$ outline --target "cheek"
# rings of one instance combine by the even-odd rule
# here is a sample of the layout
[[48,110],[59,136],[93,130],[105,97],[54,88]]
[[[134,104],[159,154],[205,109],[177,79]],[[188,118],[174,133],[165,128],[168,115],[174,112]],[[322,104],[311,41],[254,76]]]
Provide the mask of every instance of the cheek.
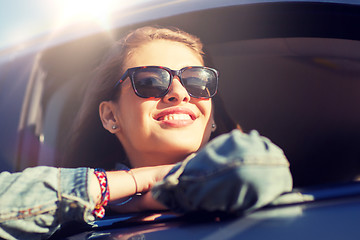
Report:
[[203,101],[199,101],[198,106],[198,107],[202,113],[207,119],[211,118],[213,114],[212,113],[213,109],[212,108],[212,101],[210,100],[201,100]]
[[138,118],[139,112],[141,112],[141,109],[139,109],[140,103],[138,102],[140,98],[136,96],[132,89],[130,81],[127,82],[124,82],[122,87],[120,91],[120,96],[117,103],[118,106],[117,117],[119,121],[123,128],[128,126],[127,125],[130,123],[137,120]]
[[215,122],[214,119],[214,111],[213,106],[211,101],[209,101],[209,103],[204,106],[206,119],[207,122],[205,132],[207,132],[209,136],[210,136],[212,129],[211,125]]
[[138,97],[133,92],[131,93],[125,92],[120,98],[119,105],[118,118],[122,127],[125,131],[129,130],[130,131],[140,131],[140,130],[144,131],[150,123],[147,122],[151,120],[151,111],[156,103],[152,101]]

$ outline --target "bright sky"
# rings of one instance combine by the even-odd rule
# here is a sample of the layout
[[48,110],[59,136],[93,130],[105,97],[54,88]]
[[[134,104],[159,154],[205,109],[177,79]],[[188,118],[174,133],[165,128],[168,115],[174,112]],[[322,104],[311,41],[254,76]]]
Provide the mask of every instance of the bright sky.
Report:
[[97,19],[100,23],[105,25],[107,20],[108,12],[131,4],[135,4],[148,0],[64,0],[0,0],[0,49],[13,45],[24,40],[43,33],[46,29],[53,28],[69,22],[73,22],[93,18]]

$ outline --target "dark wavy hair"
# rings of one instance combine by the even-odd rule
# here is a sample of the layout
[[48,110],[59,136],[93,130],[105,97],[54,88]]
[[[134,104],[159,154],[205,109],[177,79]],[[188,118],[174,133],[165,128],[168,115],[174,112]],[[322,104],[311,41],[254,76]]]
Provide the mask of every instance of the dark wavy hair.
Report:
[[[60,167],[100,167],[108,170],[115,169],[116,163],[120,163],[130,166],[125,152],[121,143],[116,136],[104,129],[99,116],[99,104],[103,101],[116,100],[119,96],[119,91],[114,88],[115,84],[126,70],[125,68],[127,59],[133,54],[133,50],[149,42],[156,40],[167,40],[182,43],[187,46],[200,56],[206,66],[209,66],[203,50],[203,45],[198,38],[188,33],[178,29],[155,27],[143,27],[131,32],[123,38],[115,43],[98,67],[95,70],[94,76],[85,94],[84,100],[75,120],[67,144],[65,156],[60,163]],[[212,98],[214,112],[214,117],[217,127],[216,131],[212,133],[211,138],[230,131],[235,128],[239,128],[226,111],[219,94]]]

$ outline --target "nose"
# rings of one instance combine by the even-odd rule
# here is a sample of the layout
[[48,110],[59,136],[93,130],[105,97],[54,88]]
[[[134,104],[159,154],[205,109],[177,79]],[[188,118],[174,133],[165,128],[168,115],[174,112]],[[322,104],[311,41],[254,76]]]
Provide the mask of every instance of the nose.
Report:
[[181,83],[179,78],[176,76],[174,76],[173,80],[170,87],[169,91],[163,98],[164,101],[170,103],[179,103],[183,101],[188,102],[190,101],[190,96],[185,88]]

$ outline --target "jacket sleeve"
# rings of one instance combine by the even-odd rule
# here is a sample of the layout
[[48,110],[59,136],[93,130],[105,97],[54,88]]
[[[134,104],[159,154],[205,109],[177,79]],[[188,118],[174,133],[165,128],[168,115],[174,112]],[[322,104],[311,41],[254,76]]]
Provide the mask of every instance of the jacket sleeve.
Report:
[[289,167],[289,163],[282,150],[268,139],[259,135],[255,130],[246,135],[238,130],[234,130],[230,133],[222,135],[214,139],[198,152],[175,166],[166,177],[152,188],[152,193],[155,199],[162,203],[166,206],[175,211],[183,213],[200,211],[205,212],[227,214],[244,214],[269,204],[281,194],[292,190],[292,179]]
[[59,228],[61,223],[69,221],[83,221],[87,222],[95,220],[92,214],[95,204],[88,196],[88,174],[93,170],[86,168],[67,169],[63,168],[45,167],[36,167],[26,169],[22,172],[16,173],[2,172],[0,175],[0,238],[9,239],[43,239],[48,237]]

